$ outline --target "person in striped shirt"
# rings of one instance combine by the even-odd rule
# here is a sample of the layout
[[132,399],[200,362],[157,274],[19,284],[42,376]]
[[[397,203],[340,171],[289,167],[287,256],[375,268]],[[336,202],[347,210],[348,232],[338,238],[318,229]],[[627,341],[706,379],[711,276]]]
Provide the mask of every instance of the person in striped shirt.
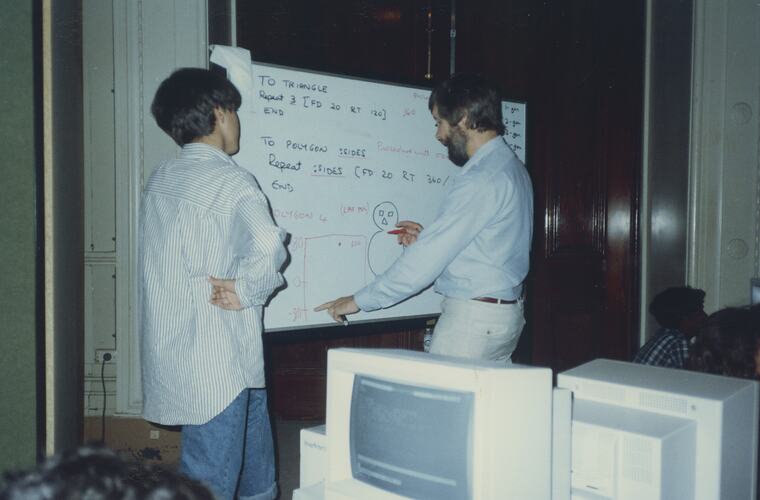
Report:
[[237,112],[242,100],[239,92],[226,78],[204,69],[184,68],[176,71],[158,87],[151,109],[157,123],[181,148],[177,157],[160,163],[151,175],[142,193],[139,228],[140,318],[139,327],[144,419],[161,424],[182,426],[180,472],[207,485],[218,498],[272,499],[277,495],[272,434],[267,410],[262,343],[262,308],[268,297],[285,282],[280,271],[287,257],[283,241],[287,234],[273,223],[268,203],[253,175],[236,164],[231,157],[239,151],[240,129]]

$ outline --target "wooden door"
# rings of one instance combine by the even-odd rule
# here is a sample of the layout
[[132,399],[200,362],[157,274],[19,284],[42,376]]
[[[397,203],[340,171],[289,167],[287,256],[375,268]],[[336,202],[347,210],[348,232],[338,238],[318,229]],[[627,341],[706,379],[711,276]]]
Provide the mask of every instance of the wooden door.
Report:
[[470,2],[460,2],[457,17],[457,70],[480,71],[497,80],[508,97],[528,102],[528,130],[527,165],[534,181],[536,214],[532,266],[529,278],[529,329],[520,350],[523,357],[560,371],[598,357],[629,359],[637,330],[637,224],[641,162],[645,14],[644,3],[631,0],[616,2],[593,0],[535,2],[530,0],[478,0],[478,9]]

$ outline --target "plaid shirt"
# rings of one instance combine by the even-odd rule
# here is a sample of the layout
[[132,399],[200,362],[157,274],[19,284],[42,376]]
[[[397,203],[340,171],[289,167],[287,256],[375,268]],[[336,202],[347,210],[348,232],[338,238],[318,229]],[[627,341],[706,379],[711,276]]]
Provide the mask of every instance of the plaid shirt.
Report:
[[655,336],[649,339],[636,355],[633,361],[636,363],[675,368],[684,368],[686,360],[688,356],[689,344],[689,340],[679,330],[662,328],[658,331]]

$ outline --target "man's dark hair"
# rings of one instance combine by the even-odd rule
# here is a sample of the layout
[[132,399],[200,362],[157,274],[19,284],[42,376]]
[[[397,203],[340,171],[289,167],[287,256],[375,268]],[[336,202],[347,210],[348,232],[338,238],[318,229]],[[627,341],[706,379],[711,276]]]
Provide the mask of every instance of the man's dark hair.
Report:
[[199,483],[171,470],[147,464],[125,462],[110,450],[101,446],[84,446],[49,458],[32,471],[14,472],[5,472],[0,483],[0,500],[150,500],[213,500],[213,495],[208,489]]
[[655,318],[660,325],[665,328],[675,329],[679,327],[681,320],[703,309],[705,293],[703,290],[689,287],[672,287],[667,289],[655,296],[649,307],[649,311]]
[[760,336],[760,311],[756,308],[737,308],[731,307],[716,312],[711,315],[691,346],[687,366],[691,370],[749,379],[757,378],[755,356],[758,350],[758,340]]
[[167,133],[178,145],[182,146],[198,138],[211,134],[216,124],[215,109],[237,111],[241,103],[241,95],[232,83],[224,77],[208,70],[199,68],[182,68],[175,71],[161,83],[152,102],[151,111],[159,127]]
[[467,114],[466,126],[471,129],[475,129],[480,132],[489,131],[495,131],[500,135],[504,134],[505,128],[502,117],[501,99],[498,90],[479,75],[469,74],[457,74],[442,82],[435,87],[430,96],[428,105],[430,110],[437,106],[438,116],[454,126]]

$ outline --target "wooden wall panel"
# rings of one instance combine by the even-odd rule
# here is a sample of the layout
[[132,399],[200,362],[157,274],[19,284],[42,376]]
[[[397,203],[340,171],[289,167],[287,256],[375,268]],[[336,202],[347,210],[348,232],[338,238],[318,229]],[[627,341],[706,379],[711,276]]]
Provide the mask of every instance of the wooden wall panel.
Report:
[[256,61],[340,74],[398,82],[425,84],[427,69],[428,12],[431,11],[432,35],[436,50],[431,73],[435,75],[447,75],[449,52],[448,37],[449,15],[449,3],[439,0],[433,2],[420,0],[315,0],[306,2],[297,0],[263,0],[255,2],[238,2],[237,27],[238,45],[248,48]]
[[524,99],[528,105],[527,165],[535,185],[535,233],[531,272],[528,278],[528,321],[518,353],[518,359],[553,367],[557,372],[597,357],[630,359],[636,342],[638,305],[638,220],[641,167],[645,25],[645,4],[631,0],[612,3],[596,0],[534,2],[530,0],[479,0],[457,3],[456,70],[481,72],[497,82],[508,99]]
[[380,323],[364,325],[352,325],[348,327],[321,328],[307,332],[273,333],[265,335],[265,353],[267,365],[270,406],[273,413],[280,418],[302,420],[325,420],[325,410],[327,362],[327,351],[332,348],[349,347],[374,347],[422,350],[424,324],[418,320],[387,323]]

